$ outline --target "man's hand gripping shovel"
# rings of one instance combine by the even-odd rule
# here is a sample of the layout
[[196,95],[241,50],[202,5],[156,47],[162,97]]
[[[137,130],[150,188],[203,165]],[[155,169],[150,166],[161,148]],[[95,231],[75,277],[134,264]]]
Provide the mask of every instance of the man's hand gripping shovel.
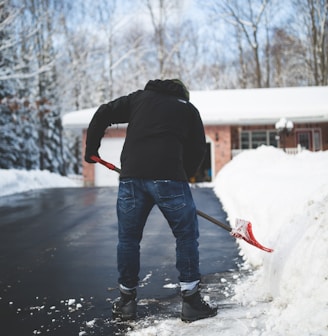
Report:
[[[262,245],[256,240],[252,231],[252,226],[251,222],[241,219],[236,219],[236,227],[232,228],[227,225],[208,215],[197,209],[197,214],[202,217],[208,220],[214,224],[219,226],[229,232],[230,232],[230,235],[236,238],[242,239],[248,243],[262,250],[270,253],[274,250],[266,247]],[[122,171],[118,167],[96,156],[91,156],[91,159],[103,165],[109,169],[119,173]]]

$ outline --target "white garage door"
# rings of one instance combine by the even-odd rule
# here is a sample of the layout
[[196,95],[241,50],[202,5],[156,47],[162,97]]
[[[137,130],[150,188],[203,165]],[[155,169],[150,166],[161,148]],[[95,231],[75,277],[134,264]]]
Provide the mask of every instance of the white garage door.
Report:
[[[125,138],[103,138],[101,144],[99,152],[100,157],[109,162],[120,168],[120,156],[123,146]],[[118,173],[107,168],[100,164],[95,164],[95,186],[118,186],[119,182],[119,177]]]

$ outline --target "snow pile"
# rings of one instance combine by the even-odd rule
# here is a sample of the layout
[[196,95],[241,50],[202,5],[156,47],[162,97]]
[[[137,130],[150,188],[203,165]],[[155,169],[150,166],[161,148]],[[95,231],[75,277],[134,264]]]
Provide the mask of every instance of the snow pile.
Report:
[[12,170],[0,169],[0,196],[8,195],[21,192],[27,191],[35,189],[49,188],[66,187],[77,187],[78,185],[70,179],[48,171],[33,170],[31,171],[11,169]]
[[327,303],[328,291],[328,152],[303,152],[295,156],[286,155],[283,151],[268,147],[262,147],[254,151],[247,152],[238,156],[220,172],[217,178],[215,190],[223,203],[232,224],[236,218],[244,218],[252,221],[255,237],[262,243],[276,250],[273,254],[264,253],[241,240],[240,245],[246,261],[253,266],[259,267],[252,278],[236,287],[236,299],[247,306],[255,302],[273,300],[266,308],[265,332],[260,335],[328,335],[328,307]]
[[128,335],[139,336],[151,335],[162,336],[178,334],[191,336],[199,334],[229,336],[233,335],[244,336],[307,336],[311,335],[320,336],[328,335],[328,213],[328,151],[315,153],[303,152],[295,156],[290,156],[279,150],[269,147],[261,147],[256,150],[242,153],[225,166],[218,175],[215,182],[215,192],[220,198],[232,224],[237,217],[252,221],[254,235],[262,245],[276,249],[273,253],[265,253],[239,239],[241,252],[245,259],[245,267],[250,266],[255,269],[252,275],[240,281],[235,288],[235,295],[232,300],[240,304],[240,307],[222,310],[214,318],[197,321],[191,324],[185,324],[178,319],[171,319],[159,322],[150,327],[133,331]]

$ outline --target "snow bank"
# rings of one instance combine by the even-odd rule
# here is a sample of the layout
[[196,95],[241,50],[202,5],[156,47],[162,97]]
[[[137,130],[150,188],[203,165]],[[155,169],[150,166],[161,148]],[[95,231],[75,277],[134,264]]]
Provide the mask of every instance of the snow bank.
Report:
[[270,254],[262,251],[240,240],[240,248],[245,260],[245,268],[250,267],[255,269],[249,277],[244,278],[234,287],[235,295],[231,300],[242,305],[233,309],[219,310],[217,317],[198,321],[186,325],[178,319],[161,320],[149,327],[133,331],[128,335],[139,336],[193,335],[250,336],[328,336],[328,330],[328,165],[328,151],[315,153],[303,152],[295,156],[290,156],[279,150],[269,147],[261,147],[256,150],[242,153],[225,166],[218,175],[215,182],[215,192],[220,198],[232,224],[237,217],[252,221],[255,238],[264,245],[276,249]]
[[78,185],[70,179],[47,171],[34,170],[30,171],[22,170],[16,170],[14,169],[10,170],[0,169],[0,196],[8,195],[35,189],[46,188],[69,187],[77,187]]
[[283,152],[273,148],[262,147],[254,151],[247,152],[238,156],[221,171],[216,180],[215,191],[223,203],[232,224],[237,217],[251,220],[255,236],[262,244],[276,249],[273,254],[265,253],[240,240],[240,245],[245,261],[258,269],[251,278],[237,286],[235,299],[247,306],[255,302],[273,300],[267,307],[265,329],[260,335],[328,335],[328,226],[328,152],[304,152],[296,156],[287,155]]

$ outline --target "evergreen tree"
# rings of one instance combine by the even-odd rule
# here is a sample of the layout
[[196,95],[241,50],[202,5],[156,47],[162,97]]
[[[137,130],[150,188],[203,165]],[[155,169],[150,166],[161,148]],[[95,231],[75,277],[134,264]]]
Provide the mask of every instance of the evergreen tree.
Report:
[[13,82],[11,79],[11,76],[13,72],[12,68],[14,59],[12,53],[13,35],[10,34],[10,26],[12,19],[15,15],[12,10],[10,6],[8,1],[1,1],[0,4],[0,99],[6,96],[12,92]]
[[26,101],[22,103],[21,107],[18,112],[20,116],[20,127],[19,134],[16,135],[20,138],[21,146],[23,155],[22,160],[22,168],[29,170],[35,169],[39,169],[39,159],[40,155],[39,142],[38,132],[37,131],[39,125],[38,123],[36,106],[32,106]]
[[17,154],[20,150],[16,135],[15,128],[15,116],[12,112],[8,105],[2,102],[0,105],[0,168],[4,169],[13,168],[15,167],[17,160]]
[[67,175],[80,175],[82,172],[81,162],[82,162],[81,140],[81,136],[80,131],[64,130],[63,141],[63,155],[65,164],[65,168]]
[[40,169],[44,170],[48,170],[52,172],[61,174],[66,176],[65,165],[63,155],[62,126],[61,119],[59,114],[53,106],[48,104],[46,101],[38,101],[39,123],[39,132],[40,154]]
[[38,135],[36,131],[38,126],[35,120],[36,110],[29,104],[27,102],[12,98],[13,99],[4,99],[0,105],[0,168],[9,169],[39,169],[39,156]]

